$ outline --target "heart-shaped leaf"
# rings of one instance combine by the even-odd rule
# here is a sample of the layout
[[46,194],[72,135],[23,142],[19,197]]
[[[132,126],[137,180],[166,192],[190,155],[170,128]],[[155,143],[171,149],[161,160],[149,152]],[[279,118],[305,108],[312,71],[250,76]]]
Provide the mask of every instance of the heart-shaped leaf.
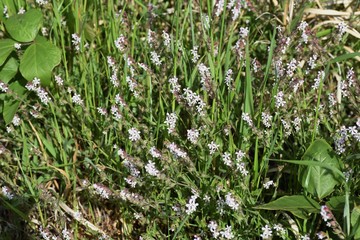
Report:
[[5,62],[7,58],[10,54],[15,48],[14,45],[16,42],[11,39],[1,39],[0,42],[0,67]]
[[49,85],[53,68],[60,63],[61,59],[61,51],[54,45],[45,39],[44,37],[38,36],[35,40],[33,44],[27,48],[23,56],[20,61],[20,71],[24,78],[30,81],[36,77],[40,79],[43,85]]
[[18,62],[16,59],[11,57],[4,65],[4,66],[0,68],[0,79],[5,83],[7,83],[17,74],[18,70],[19,63]]
[[295,215],[301,218],[306,219],[308,213],[316,213],[320,211],[320,205],[314,200],[310,198],[306,197],[302,195],[294,195],[292,196],[284,196],[272,202],[255,207],[257,209],[274,210],[285,211],[289,211]]
[[[301,160],[317,162],[330,167],[325,167],[317,165],[300,166],[299,171],[298,179],[301,184],[308,192],[321,199],[329,195],[334,189],[335,185],[343,181],[343,177],[339,175],[341,167],[337,156],[331,147],[326,141],[322,140],[315,140],[307,150],[303,156]],[[339,171],[334,171],[333,169],[339,170]]]
[[4,22],[6,30],[14,40],[21,42],[29,42],[34,40],[37,35],[40,28],[42,26],[43,16],[40,10],[36,9],[29,9],[26,13],[13,15]]

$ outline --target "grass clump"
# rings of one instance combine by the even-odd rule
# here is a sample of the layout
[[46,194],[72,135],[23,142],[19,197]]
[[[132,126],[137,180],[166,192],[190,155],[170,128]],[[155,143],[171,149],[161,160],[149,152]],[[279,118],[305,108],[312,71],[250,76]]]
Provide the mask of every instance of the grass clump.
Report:
[[[173,1],[148,4],[141,1],[21,1],[11,4],[5,1],[3,5],[4,20],[20,10],[41,9],[44,20],[41,34],[61,51],[61,63],[55,68],[51,84],[45,87],[40,80],[25,81],[19,73],[7,82],[1,82],[1,111],[5,111],[6,101],[20,100],[11,123],[1,126],[1,161],[0,184],[2,188],[0,218],[4,239],[42,238],[47,239],[240,239],[346,239],[359,238],[358,198],[359,186],[358,166],[360,117],[359,112],[359,59],[358,6],[354,2],[348,5],[330,5],[338,11],[337,17],[325,13],[319,3],[285,1],[284,6],[275,1],[221,1]],[[15,82],[24,88],[24,94],[6,89]],[[26,46],[15,52],[20,59]],[[9,37],[2,23],[2,38]],[[337,187],[327,191],[326,183]]]

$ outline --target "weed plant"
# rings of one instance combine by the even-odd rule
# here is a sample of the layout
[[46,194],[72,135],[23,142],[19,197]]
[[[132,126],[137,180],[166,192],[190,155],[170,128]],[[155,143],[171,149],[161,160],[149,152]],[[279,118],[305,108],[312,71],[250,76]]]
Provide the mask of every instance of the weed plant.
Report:
[[[359,174],[360,109],[359,105],[360,83],[357,77],[359,73],[359,4],[355,0],[347,6],[341,4],[326,5],[320,1],[255,1],[156,1],[150,4],[144,1],[54,1],[4,1],[0,2],[2,39],[10,37],[3,23],[8,18],[35,8],[41,10],[44,20],[40,33],[61,51],[61,63],[54,69],[51,83],[47,87],[39,77],[27,82],[19,73],[10,80],[0,82],[2,115],[6,99],[21,101],[11,122],[0,120],[0,184],[2,188],[0,211],[0,239],[269,239],[360,239]],[[22,97],[8,87],[16,81],[25,89]],[[21,43],[12,54],[21,59],[27,46]],[[320,160],[304,157],[324,150],[328,155]],[[326,15],[330,9],[346,15]],[[324,194],[318,193],[326,184],[331,186]],[[304,198],[313,205],[303,210]],[[299,202],[283,202],[296,196]],[[305,184],[302,179],[308,169],[317,171],[307,172]],[[324,181],[323,175],[330,175],[330,180]],[[6,69],[1,67],[0,76]],[[329,158],[335,165],[328,164]]]

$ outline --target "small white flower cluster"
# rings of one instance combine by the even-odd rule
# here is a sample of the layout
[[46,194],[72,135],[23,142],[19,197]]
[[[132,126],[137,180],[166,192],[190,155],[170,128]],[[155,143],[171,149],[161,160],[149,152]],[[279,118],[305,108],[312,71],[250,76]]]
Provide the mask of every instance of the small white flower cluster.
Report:
[[115,45],[117,49],[121,52],[123,52],[125,50],[127,41],[124,35],[122,33],[114,42]]
[[230,153],[226,152],[222,154],[222,159],[225,165],[231,167],[232,165],[231,157]]
[[195,129],[188,129],[187,132],[187,138],[192,144],[196,144],[198,140],[200,134],[199,130]]
[[247,176],[249,173],[247,169],[246,170],[246,165],[244,161],[243,163],[243,158],[245,157],[245,153],[243,151],[239,150],[235,153],[236,157],[236,170],[239,171],[242,175],[243,176]]
[[109,198],[111,194],[110,190],[102,184],[98,183],[96,183],[92,185],[93,188],[98,195],[104,199],[109,199]]
[[336,135],[334,141],[335,145],[335,149],[338,154],[344,153],[346,149],[345,149],[347,138],[348,140],[347,128],[344,126],[342,126],[337,132],[337,137]]
[[249,32],[249,31],[248,27],[243,28],[245,27],[240,27],[239,33],[240,37],[244,39],[248,36]]
[[283,99],[284,95],[285,94],[281,91],[279,91],[275,97],[275,104],[276,108],[285,107],[286,103]]
[[338,35],[339,39],[343,36],[347,29],[347,24],[346,26],[345,22],[340,22],[337,26],[338,31]]
[[183,158],[183,159],[187,158],[187,153],[179,148],[174,142],[171,143],[166,145],[166,146],[170,151],[173,154],[177,157],[179,158]]
[[206,105],[201,98],[197,94],[193,92],[188,88],[187,89],[183,89],[184,93],[183,94],[183,98],[186,100],[187,104],[191,107],[196,106],[197,111],[200,115],[201,116],[205,114],[204,112],[204,108]]
[[251,118],[249,113],[242,113],[242,119],[251,127],[253,127],[253,122]]
[[131,188],[135,188],[137,184],[137,179],[133,176],[131,175],[125,178],[124,179],[126,183],[130,185]]
[[151,61],[157,66],[160,66],[162,62],[162,60],[161,60],[159,55],[154,51],[153,51],[151,52],[150,53],[151,57]]
[[231,193],[227,193],[225,197],[225,202],[231,209],[236,211],[237,210],[239,209],[239,204],[237,200],[233,197]]
[[165,31],[164,30],[162,36],[164,40],[164,45],[169,48],[170,47],[171,39],[170,35]]
[[308,40],[308,36],[306,32],[308,25],[308,23],[304,21],[302,21],[298,27],[298,30],[302,31],[301,32],[302,41],[306,44],[307,44]]
[[199,204],[195,202],[198,197],[198,193],[197,195],[196,193],[192,195],[189,200],[187,204],[186,203],[186,208],[185,212],[189,215],[196,211],[196,209]]
[[226,73],[225,82],[225,83],[229,90],[231,90],[231,85],[233,81],[232,75],[233,73],[232,69],[228,69]]
[[150,175],[153,176],[159,176],[160,173],[157,169],[155,165],[155,163],[150,160],[149,160],[145,167],[146,172]]
[[150,155],[154,158],[161,158],[161,154],[159,150],[158,151],[155,147],[151,147],[149,151]]
[[325,72],[323,71],[319,71],[317,76],[314,80],[314,84],[312,85],[312,89],[317,90],[319,86],[321,81],[325,76]]
[[281,119],[281,122],[284,128],[285,133],[285,137],[287,137],[291,135],[291,128],[290,124],[286,121],[287,120]]
[[198,68],[201,78],[201,80],[200,81],[204,89],[206,89],[206,85],[211,79],[211,74],[209,68],[207,67],[202,63],[200,64],[199,64]]
[[301,128],[301,124],[300,126],[302,119],[300,117],[296,117],[292,122],[296,132],[299,132]]
[[4,185],[1,189],[1,192],[3,196],[10,200],[14,198],[14,195],[11,191],[9,187],[5,186]]
[[41,6],[46,4],[49,2],[46,0],[36,0],[36,3],[40,5]]
[[271,239],[272,237],[272,232],[271,228],[267,225],[266,224],[263,228],[262,226],[262,234],[259,236],[263,239]]
[[71,240],[74,238],[71,237],[71,233],[66,229],[68,228],[64,228],[62,231],[62,235],[64,240]]
[[128,130],[129,136],[129,140],[133,142],[135,142],[141,139],[140,132],[140,131],[135,128],[132,128]]
[[275,233],[283,239],[287,238],[286,237],[287,232],[286,229],[285,230],[281,224],[275,224],[273,227],[273,229],[277,232]]
[[9,18],[8,9],[9,8],[5,5],[3,9],[3,13],[5,17],[5,18]]
[[112,105],[111,108],[111,110],[110,110],[113,117],[116,121],[119,121],[122,117],[121,113],[120,115],[120,110],[118,106],[114,105]]
[[130,172],[131,176],[135,177],[133,178],[138,178],[140,176],[140,172],[136,167],[128,158],[129,158],[127,154],[124,150],[120,149],[119,149],[117,153],[123,161],[124,159],[123,164]]
[[209,144],[208,143],[209,152],[210,150],[210,155],[214,154],[218,149],[220,146],[218,145],[213,141]]
[[72,102],[76,104],[77,105],[83,106],[84,104],[83,100],[81,98],[80,94],[77,94],[75,91],[72,97]]
[[128,84],[129,89],[133,94],[135,98],[136,96],[136,99],[139,95],[138,91],[135,89],[138,85],[136,81],[132,78],[129,76],[127,76],[126,79],[127,84]]
[[16,114],[15,114],[12,120],[12,124],[15,126],[19,126],[21,124],[21,120],[19,116]]
[[174,94],[174,93],[178,93],[180,91],[181,87],[178,83],[178,78],[176,77],[172,77],[174,78],[170,78],[168,81],[170,85],[170,92]]
[[0,89],[1,91],[6,93],[9,89],[7,85],[8,84],[4,84],[6,83],[0,81]]
[[230,0],[227,6],[228,9],[231,9],[232,15],[232,20],[235,21],[240,15],[241,9],[244,8],[242,7],[247,8],[247,4],[246,1],[242,1]]
[[164,123],[167,125],[168,133],[170,134],[174,132],[176,124],[176,122],[178,118],[176,114],[177,113],[167,113],[166,115],[166,119]]
[[292,77],[297,67],[297,63],[296,59],[292,59],[287,65],[287,70],[286,72],[289,77]]
[[23,14],[27,11],[23,8],[25,7],[21,7],[18,12],[18,14]]
[[72,43],[75,48],[76,51],[80,51],[80,48],[81,38],[78,34],[74,33],[72,35]]
[[296,93],[300,87],[304,84],[304,80],[301,79],[297,81],[293,84],[293,92]]
[[42,35],[44,36],[48,36],[48,29],[46,27],[42,27],[41,30]]
[[263,123],[265,127],[270,128],[271,128],[272,120],[272,116],[269,114],[264,112],[263,111],[261,115],[262,119],[262,123]]
[[21,48],[21,44],[19,43],[15,43],[14,46],[15,49],[20,50]]
[[200,55],[198,53],[198,46],[194,46],[192,50],[190,50],[192,57],[192,62],[195,63],[197,62],[200,57]]
[[232,227],[230,226],[226,226],[225,229],[224,229],[220,231],[218,229],[218,224],[214,221],[210,221],[208,225],[208,227],[213,236],[213,238],[218,239],[219,235],[220,237],[220,234],[223,239],[233,239],[235,237],[233,233],[232,232]]
[[112,84],[116,87],[120,86],[119,85],[119,81],[117,76],[118,70],[116,66],[116,63],[114,59],[110,56],[107,57],[107,62],[110,68],[112,73],[110,77],[110,80]]
[[121,107],[126,107],[126,103],[123,98],[122,98],[120,94],[116,94],[115,97],[115,103],[119,105]]
[[348,69],[346,76],[346,80],[348,81],[348,86],[351,87],[354,85],[355,79],[355,74],[353,70],[353,68],[349,68],[351,69]]
[[62,76],[56,75],[55,76],[55,81],[58,86],[63,86],[64,80],[60,77]]
[[218,2],[216,4],[216,10],[215,14],[218,18],[220,16],[223,10],[224,6],[224,0],[218,0]]
[[313,54],[313,56],[310,56],[308,63],[308,65],[311,70],[315,68],[316,66],[316,61],[318,57],[316,54]]
[[275,185],[273,180],[270,180],[266,181],[263,185],[263,186],[265,189],[269,189],[271,187],[269,186],[274,186]]
[[99,107],[98,106],[97,110],[100,115],[105,116],[107,115],[107,112],[105,108]]
[[27,83],[25,87],[30,91],[34,91],[40,99],[40,100],[44,105],[48,105],[48,104],[51,100],[46,91],[40,85],[40,79],[39,79],[35,77],[33,81],[28,83]]
[[40,234],[43,239],[46,240],[57,240],[57,237],[51,234],[49,230],[47,229],[44,230],[40,225],[39,230]]

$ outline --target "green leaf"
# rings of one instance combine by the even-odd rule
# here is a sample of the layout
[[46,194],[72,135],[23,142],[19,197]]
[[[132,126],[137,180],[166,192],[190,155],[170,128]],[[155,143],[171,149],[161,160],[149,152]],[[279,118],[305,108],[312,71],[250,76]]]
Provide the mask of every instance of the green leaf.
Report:
[[23,56],[20,61],[20,71],[24,78],[30,81],[36,77],[40,79],[43,85],[49,85],[51,78],[51,74],[54,67],[60,63],[61,59],[61,51],[54,45],[45,39],[44,37],[38,36],[35,40],[33,44],[27,48]]
[[306,220],[308,213],[318,213],[320,210],[320,205],[314,200],[305,196],[301,195],[294,195],[292,196],[284,196],[272,202],[258,206],[255,207],[255,209],[275,210],[284,211],[289,211],[295,215]]
[[[344,210],[346,200],[346,196],[333,196],[335,197],[331,197],[326,203],[327,206],[333,211],[343,212]],[[350,207],[353,207],[355,203],[355,205],[359,205],[360,203],[360,198],[353,196],[354,197],[350,197],[349,202],[350,200]]]
[[[321,164],[330,167],[316,166],[300,166],[299,171],[298,179],[302,186],[310,193],[320,199],[324,198],[331,193],[334,189],[335,185],[343,181],[343,176],[339,172],[341,168],[340,163],[335,153],[327,142],[323,140],[315,140],[311,145],[304,154],[302,158],[304,161],[308,161],[316,163],[323,163]],[[334,168],[339,171],[332,170]]]
[[359,206],[355,206],[353,210],[351,216],[351,225],[353,230],[351,235],[354,235],[354,239],[360,239],[360,208]]
[[4,22],[6,30],[14,40],[21,42],[29,42],[34,40],[37,35],[39,30],[42,25],[43,17],[41,11],[37,9],[31,9],[26,12],[27,13],[21,14],[17,14],[12,16]]
[[11,57],[5,64],[1,69],[0,67],[0,79],[5,83],[7,83],[17,74],[18,70],[18,65],[19,67],[18,61],[14,58]]
[[0,67],[4,63],[12,51],[15,49],[14,45],[16,42],[11,39],[0,39]]
[[[12,120],[20,104],[20,100],[14,100],[13,98],[9,99],[9,98],[4,101],[3,113],[3,117],[6,125],[10,123]],[[9,89],[10,89],[14,92],[20,97],[23,96],[26,91],[26,88],[25,88],[17,81],[9,85]]]

